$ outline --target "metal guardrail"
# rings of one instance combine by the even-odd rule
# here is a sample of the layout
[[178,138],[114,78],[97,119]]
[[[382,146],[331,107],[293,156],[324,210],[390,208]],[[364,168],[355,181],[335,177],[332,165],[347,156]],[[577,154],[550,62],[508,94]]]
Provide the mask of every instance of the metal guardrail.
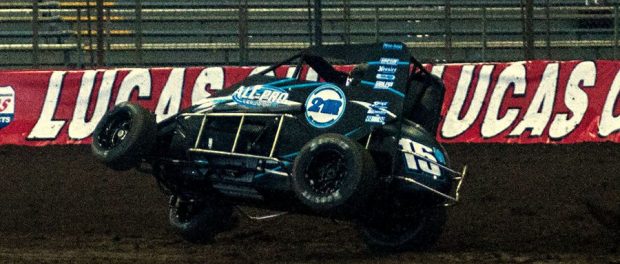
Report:
[[[135,54],[134,65],[149,64],[149,57],[161,51],[177,52],[178,56],[172,56],[169,65],[185,51],[204,51],[224,53],[224,63],[236,62],[242,64],[269,63],[252,57],[260,57],[263,51],[283,51],[307,47],[312,41],[311,15],[315,12],[309,2],[267,1],[238,4],[223,2],[186,3],[182,2],[103,2],[97,7],[97,0],[76,2],[54,1],[37,3],[37,25],[33,24],[34,10],[31,2],[18,2],[0,3],[0,23],[22,26],[20,30],[0,30],[0,49],[7,54],[11,52],[32,52],[34,67],[35,60],[44,60],[49,56],[34,53],[62,52],[63,61],[43,63],[75,67],[102,65],[119,65],[113,61],[95,61],[95,55],[113,55],[117,52],[131,52]],[[461,50],[477,51],[476,60],[498,60],[490,55],[491,50],[523,49],[525,32],[521,26],[523,22],[522,7],[505,1],[493,2],[491,7],[489,1],[439,1],[421,0],[406,2],[348,1],[323,3],[322,18],[324,43],[348,43],[378,41],[386,38],[406,42],[410,47],[434,50],[434,54],[444,55],[443,61],[455,62],[453,56]],[[531,33],[532,48],[545,52],[544,58],[553,59],[551,50],[581,48],[597,50],[616,58],[618,51],[618,6],[584,6],[581,1],[566,1],[556,7],[546,0],[535,2],[530,18],[537,23]],[[205,24],[204,28],[170,29],[153,29],[154,24],[167,25]],[[308,24],[294,29],[263,28],[283,22],[299,25]],[[608,23],[597,28],[584,28],[579,25],[588,21]],[[492,27],[495,23],[510,23],[514,26]],[[559,27],[551,23],[576,24],[572,26]],[[423,23],[436,23],[437,27],[422,27]],[[22,28],[31,23],[33,31]],[[403,27],[383,27],[389,23]],[[239,60],[230,59],[239,53]],[[96,17],[97,9],[103,15]],[[461,24],[473,25],[464,28]]]

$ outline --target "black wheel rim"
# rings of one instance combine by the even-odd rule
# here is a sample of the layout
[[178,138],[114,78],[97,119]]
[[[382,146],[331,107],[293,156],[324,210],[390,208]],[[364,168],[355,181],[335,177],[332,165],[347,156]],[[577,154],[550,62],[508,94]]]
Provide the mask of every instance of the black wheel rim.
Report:
[[193,216],[197,214],[199,212],[202,207],[200,203],[193,201],[181,201],[180,203],[171,205],[175,207],[174,216],[178,222],[183,223],[189,222]]
[[306,183],[314,193],[321,195],[328,195],[338,190],[341,186],[348,173],[344,154],[336,150],[326,150],[315,154],[312,158],[304,174]]
[[101,132],[96,139],[98,145],[102,148],[108,150],[113,148],[119,145],[127,136],[131,128],[131,114],[128,112],[119,112],[109,117],[104,126]]

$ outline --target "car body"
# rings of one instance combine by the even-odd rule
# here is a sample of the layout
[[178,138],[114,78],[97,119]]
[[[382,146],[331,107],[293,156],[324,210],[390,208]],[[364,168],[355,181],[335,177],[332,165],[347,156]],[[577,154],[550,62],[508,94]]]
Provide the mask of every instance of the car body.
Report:
[[[230,206],[241,204],[282,211],[310,214],[354,221],[361,227],[361,233],[371,247],[383,249],[402,249],[432,243],[445,219],[443,205],[456,202],[464,174],[450,169],[448,155],[434,137],[439,119],[444,90],[440,79],[431,75],[420,63],[411,56],[404,43],[378,43],[374,44],[318,46],[311,47],[183,110],[174,116],[155,124],[153,115],[137,105],[123,103],[106,115],[95,130],[92,148],[96,157],[113,169],[149,168],[166,193],[171,196],[170,220],[187,240],[198,242],[210,239],[230,222]],[[399,218],[386,219],[385,215],[396,216],[409,213],[408,223],[397,222],[412,229],[405,238],[401,231],[388,230],[386,224]],[[276,69],[289,66],[295,67],[290,77],[281,78],[273,76]],[[331,63],[356,65],[350,73],[336,70]],[[319,75],[320,81],[303,80],[304,73],[312,69]],[[424,231],[429,238],[422,236],[419,225],[434,227]]]

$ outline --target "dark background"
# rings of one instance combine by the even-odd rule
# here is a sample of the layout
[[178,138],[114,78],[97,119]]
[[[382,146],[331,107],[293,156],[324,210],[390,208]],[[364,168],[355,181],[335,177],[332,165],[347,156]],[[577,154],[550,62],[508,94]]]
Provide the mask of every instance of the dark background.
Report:
[[153,177],[133,171],[119,173],[107,169],[91,158],[89,146],[53,146],[37,148],[9,146],[0,146],[0,213],[0,261],[15,262],[128,262],[163,263],[174,260],[185,262],[316,262],[393,263],[405,261],[422,262],[526,262],[536,260],[551,261],[619,263],[618,251],[611,231],[595,220],[583,204],[582,199],[588,198],[608,208],[617,208],[620,203],[620,184],[618,177],[620,147],[614,144],[538,145],[481,144],[452,144],[446,146],[454,167],[469,164],[469,172],[462,191],[462,203],[450,209],[448,223],[436,249],[425,253],[406,253],[378,256],[367,251],[351,225],[334,223],[330,220],[303,216],[285,216],[278,219],[256,223],[243,219],[238,229],[220,235],[212,245],[191,245],[179,239],[167,223],[167,198],[158,191]]

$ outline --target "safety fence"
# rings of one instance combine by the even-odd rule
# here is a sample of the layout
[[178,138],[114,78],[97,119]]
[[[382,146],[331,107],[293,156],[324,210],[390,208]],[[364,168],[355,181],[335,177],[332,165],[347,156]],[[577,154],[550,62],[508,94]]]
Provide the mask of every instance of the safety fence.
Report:
[[433,63],[460,62],[511,61],[529,59],[615,59],[620,55],[618,49],[618,2],[535,0],[405,1],[331,0],[283,1],[230,0],[214,1],[109,0],[63,1],[12,1],[0,2],[0,67],[11,68],[49,67],[78,68],[132,66],[197,65],[251,65],[268,64],[304,47],[314,44],[375,42],[380,41],[402,41],[412,48],[419,59]]

